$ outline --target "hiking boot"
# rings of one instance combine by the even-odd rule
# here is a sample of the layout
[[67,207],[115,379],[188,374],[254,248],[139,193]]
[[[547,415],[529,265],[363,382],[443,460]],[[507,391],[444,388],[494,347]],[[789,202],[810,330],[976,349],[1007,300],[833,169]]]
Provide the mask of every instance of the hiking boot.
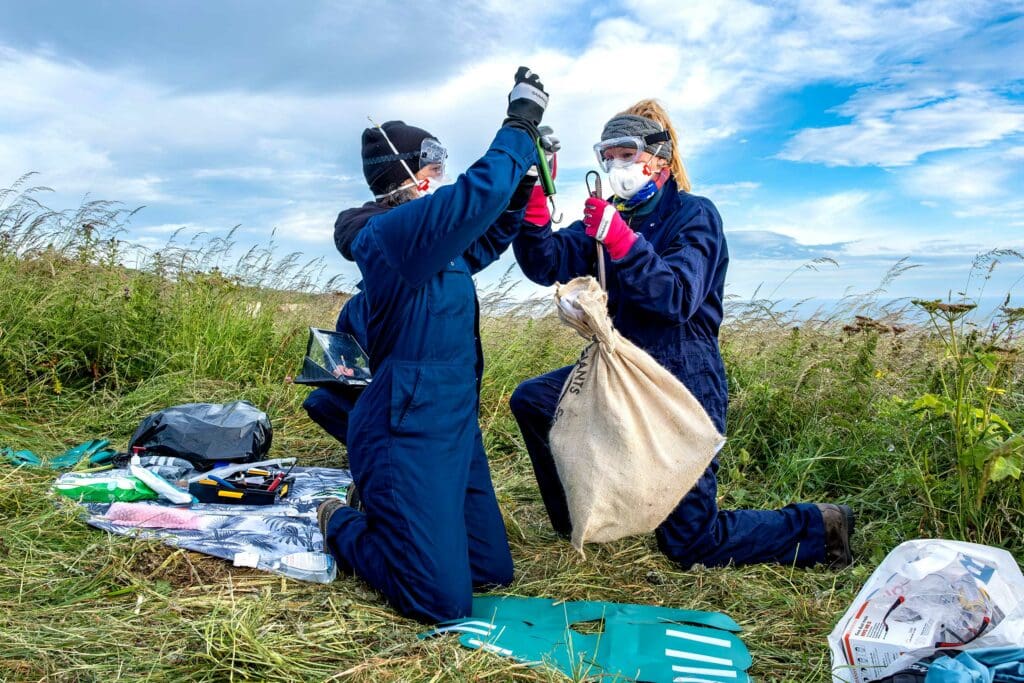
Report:
[[332,515],[338,510],[346,506],[346,502],[339,497],[333,496],[325,499],[317,508],[317,522],[322,535],[326,540],[327,534],[327,526]]
[[346,504],[350,507],[361,512],[365,512],[365,508],[362,501],[355,484],[354,481],[348,485],[346,496]]
[[850,545],[850,540],[854,530],[854,515],[852,510],[848,505],[825,504],[816,504],[822,515],[825,533],[825,563],[831,568],[841,568],[851,565],[853,560]]

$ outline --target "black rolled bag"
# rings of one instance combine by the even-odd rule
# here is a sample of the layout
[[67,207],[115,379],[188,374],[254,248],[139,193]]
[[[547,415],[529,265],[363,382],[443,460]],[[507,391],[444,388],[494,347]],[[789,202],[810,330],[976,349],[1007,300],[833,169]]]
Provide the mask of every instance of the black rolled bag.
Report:
[[144,419],[131,438],[128,449],[129,454],[172,456],[187,460],[200,470],[209,470],[217,463],[243,463],[265,459],[272,442],[272,428],[268,415],[247,401],[236,401],[228,404],[195,403],[179,405],[153,413]]

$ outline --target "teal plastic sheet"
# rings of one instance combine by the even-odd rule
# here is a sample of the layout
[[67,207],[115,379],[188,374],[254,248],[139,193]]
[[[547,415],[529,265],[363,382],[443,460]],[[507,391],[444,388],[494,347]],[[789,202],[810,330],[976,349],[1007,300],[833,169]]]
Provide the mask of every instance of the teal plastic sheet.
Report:
[[445,623],[420,637],[429,637],[456,632],[465,647],[481,649],[531,665],[552,667],[575,679],[600,677],[604,680],[686,683],[747,682],[751,656],[737,634],[741,628],[725,614],[640,605],[591,601],[561,602],[540,598],[521,598],[509,596],[487,596],[474,599],[472,617]]

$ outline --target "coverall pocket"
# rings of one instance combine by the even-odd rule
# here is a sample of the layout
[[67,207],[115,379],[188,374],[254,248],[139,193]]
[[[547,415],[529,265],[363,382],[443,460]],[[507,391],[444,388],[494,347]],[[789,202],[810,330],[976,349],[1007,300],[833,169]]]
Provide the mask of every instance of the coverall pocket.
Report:
[[402,427],[410,413],[414,410],[418,386],[421,380],[421,368],[413,366],[396,366],[392,368],[391,379],[389,426],[392,432],[401,431]]
[[459,257],[446,265],[444,269],[429,281],[426,287],[430,288],[427,299],[427,307],[433,316],[453,317],[472,315],[472,308],[476,297],[476,293],[471,274],[463,259]]
[[393,435],[423,437],[425,443],[435,437],[440,439],[455,438],[464,430],[467,422],[475,424],[476,408],[475,376],[473,370],[456,364],[438,363],[403,363],[393,366],[391,378],[390,428]]

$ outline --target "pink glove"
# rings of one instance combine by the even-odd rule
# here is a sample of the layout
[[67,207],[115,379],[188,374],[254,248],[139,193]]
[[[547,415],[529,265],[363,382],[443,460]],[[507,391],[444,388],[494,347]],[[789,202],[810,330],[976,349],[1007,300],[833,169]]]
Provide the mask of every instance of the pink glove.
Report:
[[532,189],[530,197],[527,203],[524,217],[524,221],[537,226],[543,226],[551,221],[551,217],[547,199],[544,194],[541,186],[538,182]]
[[[533,188],[527,204],[524,219],[528,223],[539,226],[543,226],[551,221],[551,217],[547,199],[544,194],[540,183],[538,182]],[[550,165],[552,180],[557,176],[557,154],[553,154]]]
[[637,235],[622,218],[618,212],[608,201],[595,197],[591,197],[586,200],[583,219],[586,229],[586,234],[604,244],[613,260],[624,258],[637,239]]

